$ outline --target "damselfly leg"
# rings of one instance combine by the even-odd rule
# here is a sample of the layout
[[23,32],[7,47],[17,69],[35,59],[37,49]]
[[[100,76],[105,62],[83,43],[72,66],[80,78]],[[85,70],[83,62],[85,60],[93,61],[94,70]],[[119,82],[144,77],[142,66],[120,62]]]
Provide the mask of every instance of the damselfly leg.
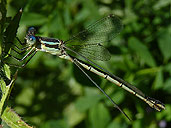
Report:
[[[7,54],[7,58],[5,59],[5,63],[9,65],[10,66],[21,68],[26,66],[26,65],[36,53],[37,52],[36,49],[26,45],[26,43],[22,43],[19,39],[20,38],[16,37],[17,41],[21,44],[19,45],[22,45],[22,48],[21,48],[15,44],[12,43],[11,49],[10,50]],[[14,65],[14,61],[12,59],[16,60],[18,62],[22,62],[21,64],[19,63],[15,63]]]

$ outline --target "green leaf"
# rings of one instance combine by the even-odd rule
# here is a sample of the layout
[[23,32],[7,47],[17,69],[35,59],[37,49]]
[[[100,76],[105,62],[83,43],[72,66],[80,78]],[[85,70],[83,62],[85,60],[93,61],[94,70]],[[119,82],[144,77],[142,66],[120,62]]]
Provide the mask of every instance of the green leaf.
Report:
[[163,55],[165,60],[169,60],[171,56],[171,32],[169,32],[168,28],[167,30],[163,30],[161,33],[160,31],[161,35],[159,36],[158,43],[159,47],[161,52],[162,52]]
[[11,79],[11,75],[10,68],[9,66],[5,64],[4,66],[4,70],[6,77],[10,80]]
[[76,126],[78,124],[83,121],[84,118],[85,120],[86,114],[82,112],[77,111],[79,110],[77,109],[76,108],[74,104],[71,104],[67,106],[64,111],[64,116],[67,120],[68,125],[72,127]]
[[153,7],[154,10],[158,10],[162,8],[163,7],[165,7],[169,5],[170,3],[171,5],[171,1],[169,0],[160,0],[156,2]]
[[10,127],[2,120],[0,127],[2,124],[3,128],[12,128]]
[[165,69],[167,73],[168,71],[171,77],[171,63],[170,63],[166,65],[165,64],[164,71]]
[[9,126],[13,128],[29,128],[31,127],[27,125],[13,110],[7,106],[6,107],[6,103],[7,101],[9,96],[15,81],[16,80],[17,72],[16,72],[15,76],[14,76],[9,85],[6,86],[5,82],[2,80],[0,81],[2,92],[2,97],[0,103],[0,109],[1,119]]
[[[31,87],[29,88],[30,87],[25,87],[17,97],[16,99],[16,103],[21,105],[28,106],[32,104],[32,99],[34,95],[34,91]],[[25,97],[27,97],[27,100],[25,100]]]
[[4,37],[4,33],[3,33],[5,25],[6,19],[6,0],[1,0],[0,7],[0,58],[1,60],[2,48],[2,43],[4,42],[4,38],[2,37]]
[[92,107],[99,102],[100,98],[101,100],[103,96],[101,95],[97,95],[93,94],[95,95],[90,95],[83,97],[78,98],[78,99],[75,104],[77,109],[81,112],[83,112],[87,110]]
[[126,128],[128,127],[124,124],[126,123],[120,123],[116,121],[114,121],[110,123],[107,128]]
[[6,86],[5,82],[2,80],[0,82],[2,90],[2,97],[0,103],[0,116],[2,114],[4,110],[5,104],[7,101],[11,91],[14,83],[16,79],[17,73],[17,71],[15,75],[16,76],[14,76],[9,85]]
[[[115,103],[120,104],[124,99],[125,98],[123,90],[122,91],[118,91],[112,94],[111,96],[112,98],[115,102]],[[112,105],[113,105],[109,99],[107,98],[106,98],[108,103]]]
[[135,128],[141,128],[142,125],[140,120],[136,120],[136,122],[135,120],[132,127]]
[[2,79],[0,79],[0,88],[2,92],[2,96],[5,91],[6,89],[6,84],[4,80]]
[[[171,118],[171,113],[170,115],[171,111],[171,107],[170,104],[166,104],[165,107],[166,108],[165,111],[163,111],[159,113],[157,113],[157,120],[161,120],[165,119],[166,121],[170,122]],[[169,98],[168,97],[168,99],[169,99]]]
[[7,14],[6,5],[6,0],[1,0],[0,7],[0,37],[3,32],[4,28],[4,27],[6,20],[6,12]]
[[155,90],[162,88],[163,88],[164,83],[163,82],[163,71],[161,67],[160,69],[157,73],[154,83],[153,88]]
[[142,61],[148,65],[148,66],[152,67],[156,66],[156,63],[153,57],[149,51],[146,45],[145,45],[140,41],[136,38],[134,37],[130,37],[128,41],[128,44],[130,48],[136,52],[137,55],[138,53],[138,55]]
[[163,89],[164,90],[169,93],[171,93],[171,78],[168,78],[165,82]]
[[102,104],[100,104],[102,103],[98,104],[90,109],[90,112],[89,119],[91,126],[91,128],[106,128],[108,124],[111,119],[108,109]]
[[37,13],[30,13],[32,12],[27,13],[25,12],[22,17],[21,21],[21,25],[22,24],[29,26],[41,25],[45,24],[45,21],[46,23],[48,18],[44,15]]
[[12,108],[6,107],[2,115],[1,116],[2,120],[9,126],[12,128],[30,128],[32,127],[28,125],[13,111],[15,110],[10,109]]
[[65,120],[50,120],[46,122],[39,128],[68,128],[67,124]]
[[20,19],[22,14],[22,9],[20,10],[19,11],[12,20],[8,26],[4,34],[5,38],[5,50],[3,50],[7,53],[9,50],[11,45],[12,44],[8,42],[13,42],[15,37],[16,37],[17,30],[19,26]]

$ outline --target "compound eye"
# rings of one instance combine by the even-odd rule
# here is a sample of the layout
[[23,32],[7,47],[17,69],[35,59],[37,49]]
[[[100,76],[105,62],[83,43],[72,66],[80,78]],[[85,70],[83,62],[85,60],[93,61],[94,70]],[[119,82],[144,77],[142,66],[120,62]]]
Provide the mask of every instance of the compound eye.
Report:
[[30,35],[34,35],[36,31],[37,30],[33,27],[30,27],[28,30],[28,34]]
[[35,28],[33,27],[31,27],[27,30],[30,31],[35,31]]

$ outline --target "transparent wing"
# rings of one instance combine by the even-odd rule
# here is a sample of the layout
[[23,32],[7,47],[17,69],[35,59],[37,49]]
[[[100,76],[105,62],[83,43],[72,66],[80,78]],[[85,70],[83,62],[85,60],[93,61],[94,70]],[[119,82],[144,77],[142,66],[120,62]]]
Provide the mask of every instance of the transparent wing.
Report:
[[80,44],[78,45],[85,44],[92,44],[103,43],[108,41],[112,39],[117,35],[119,34],[123,27],[123,26],[120,19],[114,15],[109,15],[99,20],[93,24],[87,27],[87,28],[76,35],[70,38],[70,39],[64,42],[67,44]]
[[110,60],[111,56],[109,52],[106,48],[99,44],[86,44],[82,45],[72,45],[71,47],[67,47],[78,53],[89,59],[104,61]]

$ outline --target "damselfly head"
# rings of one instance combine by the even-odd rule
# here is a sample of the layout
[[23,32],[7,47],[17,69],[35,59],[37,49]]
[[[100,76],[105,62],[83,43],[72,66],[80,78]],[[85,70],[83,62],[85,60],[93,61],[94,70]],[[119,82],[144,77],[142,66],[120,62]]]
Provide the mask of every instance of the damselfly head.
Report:
[[30,27],[28,30],[27,36],[28,35],[35,35],[36,29],[34,27]]
[[25,38],[26,39],[26,43],[30,46],[34,45],[36,42],[36,37],[34,36],[36,31],[37,30],[33,27],[30,27],[28,30],[27,34]]
[[36,37],[32,35],[26,35],[25,40],[26,38],[26,43],[30,46],[34,45],[36,42]]

